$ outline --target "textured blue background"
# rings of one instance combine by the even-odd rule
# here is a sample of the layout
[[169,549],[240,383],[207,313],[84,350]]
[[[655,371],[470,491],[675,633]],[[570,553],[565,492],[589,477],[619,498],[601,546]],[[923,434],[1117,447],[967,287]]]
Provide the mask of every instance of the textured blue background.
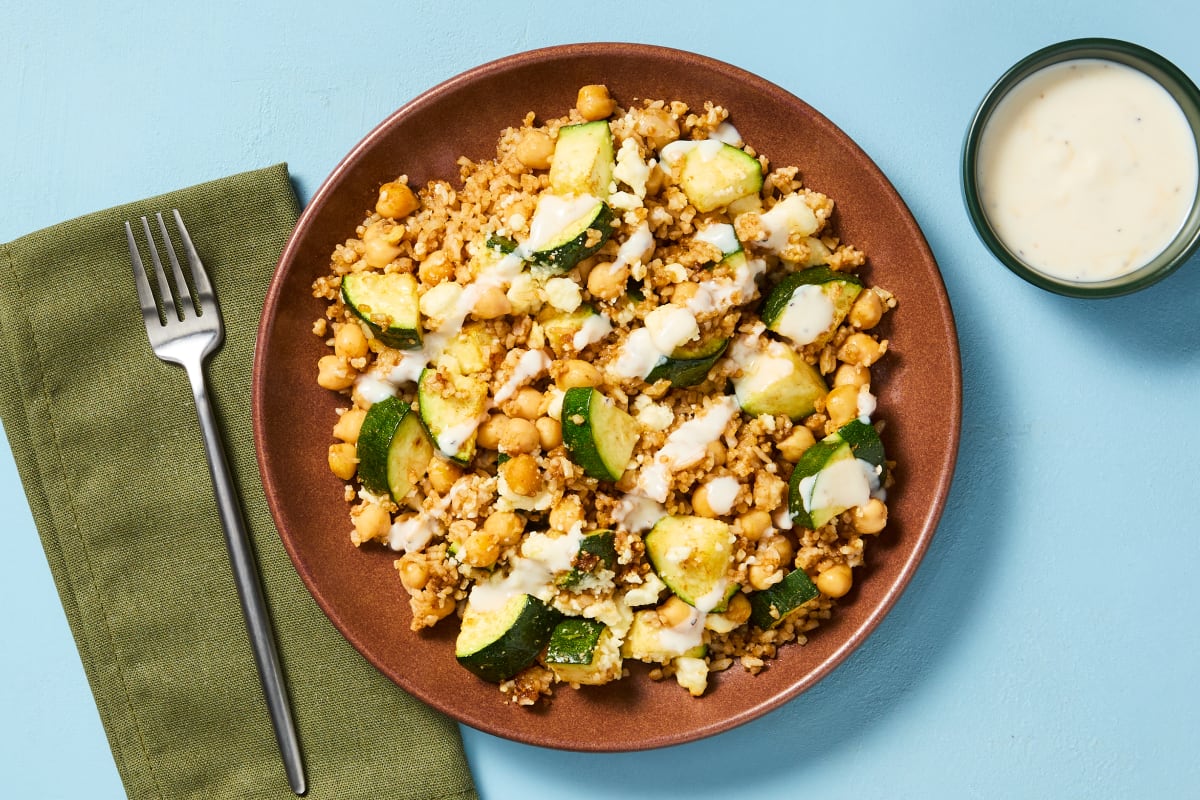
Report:
[[[965,125],[990,82],[1020,57],[1048,43],[1078,36],[1123,37],[1157,50],[1200,80],[1200,5],[1189,2],[1118,3],[1113,0],[962,2],[673,4],[617,1],[575,9],[542,0],[488,5],[362,2],[353,13],[299,0],[247,9],[240,3],[0,4],[0,242],[92,210],[286,159],[305,200],[342,155],[390,111],[426,88],[479,63],[529,48],[585,40],[638,41],[690,49],[756,72],[805,99],[855,138],[892,179],[924,228],[942,268],[958,320],[964,369],[964,423],[959,468],[939,533],[909,590],[869,642],[814,690],[759,721],[706,741],[646,754],[587,755],[552,752],[463,731],[482,797],[797,797],[1200,797],[1200,642],[1197,637],[1200,519],[1196,453],[1200,451],[1200,258],[1165,282],[1133,297],[1096,303],[1055,297],[1020,282],[990,258],[971,230],[961,204],[957,160]],[[0,447],[0,505],[5,549],[0,568],[0,796],[15,798],[118,798],[123,793],[7,447]]]

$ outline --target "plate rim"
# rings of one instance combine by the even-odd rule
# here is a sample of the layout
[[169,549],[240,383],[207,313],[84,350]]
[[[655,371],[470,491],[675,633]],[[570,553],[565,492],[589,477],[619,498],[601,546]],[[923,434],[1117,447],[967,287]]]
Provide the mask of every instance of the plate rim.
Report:
[[[284,246],[266,293],[253,358],[252,418],[256,458],[273,523],[293,565],[306,588],[341,636],[377,669],[406,692],[468,726],[513,741],[562,750],[588,752],[625,752],[664,747],[695,741],[738,727],[779,707],[811,689],[865,643],[907,589],[938,528],[948,500],[961,442],[962,410],[962,369],[959,337],[943,275],[926,238],[910,208],[886,174],[852,137],[803,99],[763,77],[723,61],[689,51],[657,45],[622,42],[579,42],[532,49],[497,58],[452,76],[408,100],[378,123],[336,164],[306,204]],[[908,236],[932,267],[936,306],[943,312],[946,332],[953,347],[947,355],[951,365],[946,414],[950,433],[939,452],[944,466],[937,475],[934,498],[894,579],[870,612],[831,653],[780,692],[712,722],[689,729],[686,733],[643,736],[634,741],[566,741],[515,734],[504,726],[479,719],[466,719],[418,688],[408,684],[374,654],[371,647],[342,623],[336,604],[323,592],[295,543],[279,523],[275,505],[278,492],[263,443],[263,410],[267,396],[261,379],[269,356],[263,343],[269,341],[278,315],[265,313],[282,300],[286,264],[293,261],[306,232],[342,179],[395,123],[484,76],[545,62],[598,57],[670,58],[753,85],[785,104],[801,107],[817,125],[855,151],[880,180],[882,187],[905,212],[901,220]]]

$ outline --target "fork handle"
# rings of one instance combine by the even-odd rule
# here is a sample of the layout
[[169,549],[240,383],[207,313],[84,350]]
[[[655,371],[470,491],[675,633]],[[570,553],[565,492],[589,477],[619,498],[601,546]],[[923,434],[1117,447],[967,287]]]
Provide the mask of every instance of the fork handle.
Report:
[[193,393],[218,508],[244,617],[262,686],[289,783],[295,795],[303,795],[307,788],[304,766],[268,611],[255,558],[247,532],[241,508],[229,471],[220,433],[210,404],[202,366],[187,364],[186,368]]

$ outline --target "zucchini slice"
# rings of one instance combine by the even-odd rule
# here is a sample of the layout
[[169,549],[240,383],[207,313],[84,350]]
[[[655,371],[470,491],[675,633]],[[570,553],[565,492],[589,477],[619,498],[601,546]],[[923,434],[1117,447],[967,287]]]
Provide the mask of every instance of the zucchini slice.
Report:
[[697,210],[704,213],[727,206],[737,199],[759,192],[764,181],[760,162],[742,150],[727,144],[723,144],[714,151],[704,146],[692,147],[684,156],[679,182],[687,198]]
[[614,217],[612,209],[603,201],[597,201],[584,215],[566,225],[562,230],[529,254],[529,259],[541,272],[557,274],[568,271],[581,261],[599,250],[612,234]]
[[419,419],[439,452],[461,464],[468,464],[474,455],[477,429],[485,414],[488,392],[488,384],[480,379],[441,365],[435,368],[424,368],[418,382]]
[[614,154],[611,130],[606,119],[586,123],[564,126],[559,129],[549,173],[550,190],[557,195],[591,195],[598,198],[607,198],[613,178]]
[[798,345],[822,345],[845,318],[864,285],[852,274],[837,272],[826,267],[817,267],[789,274],[769,293],[760,316],[767,328],[788,338]]
[[485,681],[498,683],[508,679],[533,662],[547,643],[561,614],[532,595],[522,594],[513,596],[497,609],[481,612],[468,602],[456,644],[456,659],[464,667]]
[[568,617],[560,622],[553,631],[546,649],[545,662],[561,681],[579,684],[598,685],[617,679],[621,676],[622,660],[616,638],[608,627],[599,621],[575,617]]
[[343,300],[353,313],[366,323],[374,335],[387,345],[400,349],[419,349],[422,345],[417,279],[410,273],[386,273],[360,272],[343,276],[341,288]]
[[735,540],[727,524],[718,520],[693,516],[667,516],[658,521],[644,539],[646,553],[656,572],[671,591],[683,601],[693,606],[703,599],[712,602],[712,594],[724,588],[722,596],[707,611],[723,611],[728,601],[741,588],[735,583],[726,583],[726,577],[733,559],[732,546]]
[[779,625],[786,617],[819,594],[818,589],[802,568],[791,571],[781,582],[762,590],[749,595],[751,610],[750,622],[759,629],[768,630]]
[[838,485],[846,482],[868,480],[856,462],[864,462],[874,468],[879,482],[886,478],[886,465],[883,445],[874,427],[859,420],[852,421],[806,450],[794,469],[789,484],[789,511],[796,524],[812,529],[818,528],[852,506],[846,505],[845,494]]
[[600,315],[591,305],[584,304],[572,312],[562,312],[549,305],[538,314],[537,321],[542,327],[545,338],[553,352],[560,358],[576,353],[582,349],[575,346],[575,337],[588,326],[600,322]]
[[638,422],[627,413],[618,408],[598,390],[590,387],[575,387],[567,390],[563,398],[561,417],[563,441],[571,457],[589,476],[603,480],[618,481],[624,473],[640,433]]
[[709,371],[724,353],[729,343],[729,337],[711,337],[694,344],[686,344],[676,349],[668,356],[661,358],[644,380],[651,385],[656,381],[666,379],[675,387],[689,387],[703,382],[707,377]]
[[363,487],[373,494],[382,495],[389,492],[389,456],[391,445],[403,420],[410,416],[411,405],[393,395],[370,406],[363,420],[356,446],[356,454],[358,461],[358,477]]
[[434,446],[426,434],[418,414],[410,410],[398,425],[387,452],[387,484],[392,497],[399,505],[426,474],[429,464],[433,457]]
[[741,408],[751,415],[785,415],[794,421],[799,421],[813,412],[817,400],[828,393],[828,389],[819,372],[790,347],[774,341],[765,351],[752,354],[741,363],[742,375],[733,380],[735,394]]
[[616,562],[615,535],[613,531],[605,529],[585,534],[581,541],[571,569],[558,578],[557,585],[568,589],[579,585],[586,577],[602,569],[612,569]]
[[[703,658],[707,652],[707,646],[702,643],[692,645],[685,635],[680,635],[673,630],[664,628],[657,611],[652,609],[635,612],[630,628],[621,647],[622,657],[653,663],[668,663],[674,658],[682,656],[686,657]],[[698,631],[696,639],[703,636],[702,632]]]

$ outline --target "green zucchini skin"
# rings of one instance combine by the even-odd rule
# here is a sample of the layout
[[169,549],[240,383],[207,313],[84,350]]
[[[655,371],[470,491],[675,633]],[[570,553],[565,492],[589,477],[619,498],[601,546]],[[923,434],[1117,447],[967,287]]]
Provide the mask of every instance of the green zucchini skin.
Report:
[[[480,419],[486,409],[488,387],[486,383],[473,376],[459,374],[450,370],[444,371],[444,377],[454,382],[463,397],[444,398],[432,386],[439,369],[426,367],[422,372],[418,381],[419,418],[435,447],[440,451],[438,439],[442,434],[467,420]],[[462,465],[468,465],[476,452],[476,432],[472,431],[455,453],[442,453],[447,457]]]
[[578,553],[575,560],[577,565],[558,579],[558,585],[569,589],[575,587],[587,576],[594,573],[598,569],[612,569],[616,562],[615,535],[613,531],[605,529],[586,534],[580,542]]
[[[710,594],[725,580],[733,558],[731,533],[728,525],[718,520],[695,516],[666,516],[657,522],[644,539],[646,554],[658,575],[671,591],[688,605],[695,606],[698,599]],[[725,609],[728,601],[740,588],[737,583],[729,583],[720,602],[710,610],[719,612]],[[674,558],[672,553],[681,549],[688,553],[684,559]]]
[[[550,242],[541,248],[529,254],[529,259],[535,268],[544,273],[559,274],[570,270],[581,261],[598,251],[613,233],[614,213],[607,203],[599,201],[587,218],[582,220],[565,235]],[[589,233],[594,230],[600,234],[593,244],[588,245]]]
[[779,583],[749,595],[751,610],[750,622],[759,629],[768,630],[777,626],[791,613],[807,602],[818,596],[819,591],[803,569],[795,569]]
[[620,479],[631,456],[639,434],[638,424],[630,415],[615,406],[599,391],[590,387],[573,387],[564,394],[561,415],[563,441],[572,460],[582,468],[587,475],[602,480],[615,481]]
[[[520,595],[512,598],[500,609],[492,613],[468,613],[464,618],[456,647],[456,661],[484,681],[499,683],[507,680],[535,661],[548,642],[561,616],[559,612],[531,595]],[[486,626],[485,633],[490,634],[482,644],[472,647],[477,636],[474,627]]]
[[389,469],[389,455],[391,444],[401,423],[410,413],[411,407],[407,402],[393,396],[371,405],[363,420],[356,446],[356,455],[358,459],[358,477],[364,488],[375,495],[386,495],[390,490],[388,477]]
[[[863,287],[861,280],[854,274],[836,271],[824,266],[807,269],[792,273],[783,278],[772,290],[764,303],[760,316],[765,325],[772,330],[788,304],[797,288],[804,285],[816,285],[824,287],[831,284],[842,284],[846,287],[852,287],[850,291],[843,290],[843,295],[847,298],[838,309],[839,318],[844,316],[853,300]],[[835,300],[835,306],[839,305]]]
[[413,487],[426,473],[434,451],[433,443],[429,440],[418,414],[413,412],[410,408],[397,426],[387,451],[387,484],[393,498],[399,505],[411,491]]
[[813,520],[809,512],[805,509],[800,486],[801,481],[818,473],[825,467],[839,450],[848,447],[852,457],[865,461],[880,469],[880,481],[886,478],[886,466],[885,453],[882,442],[873,426],[856,419],[851,421],[834,433],[818,442],[805,451],[796,465],[789,481],[789,511],[795,523],[805,528],[814,528]]
[[[828,388],[818,370],[792,348],[780,342],[771,342],[771,349],[754,355],[747,362],[742,364],[743,372],[742,376],[733,380],[735,394],[742,410],[755,416],[765,414],[771,415],[782,414],[797,422],[813,412],[817,400],[828,393]],[[767,382],[762,381],[763,370],[768,369],[770,361],[790,361],[791,373]]]
[[717,152],[707,156],[694,149],[685,156],[680,175],[680,184],[692,205],[702,214],[728,205],[739,198],[760,192],[763,181],[762,167],[758,160],[737,147],[724,143]]
[[[417,283],[412,274],[402,273],[387,274],[363,272],[346,275],[342,280],[341,293],[346,306],[386,345],[399,349],[420,349],[422,341]],[[388,325],[381,325],[371,318],[380,313],[389,319]]]
[[545,659],[548,664],[560,664],[587,665],[593,662],[595,655],[595,649],[606,626],[602,622],[578,617],[568,617],[559,622],[552,633],[546,651]]
[[671,355],[660,359],[645,379],[647,383],[652,384],[659,380],[668,380],[674,387],[685,388],[702,383],[715,363],[719,360],[726,350],[730,340],[726,337],[713,339],[691,348],[685,346],[675,350]]
[[548,178],[551,192],[558,195],[589,195],[602,199],[608,198],[614,167],[614,150],[611,129],[607,120],[597,120],[559,128],[553,157]]

